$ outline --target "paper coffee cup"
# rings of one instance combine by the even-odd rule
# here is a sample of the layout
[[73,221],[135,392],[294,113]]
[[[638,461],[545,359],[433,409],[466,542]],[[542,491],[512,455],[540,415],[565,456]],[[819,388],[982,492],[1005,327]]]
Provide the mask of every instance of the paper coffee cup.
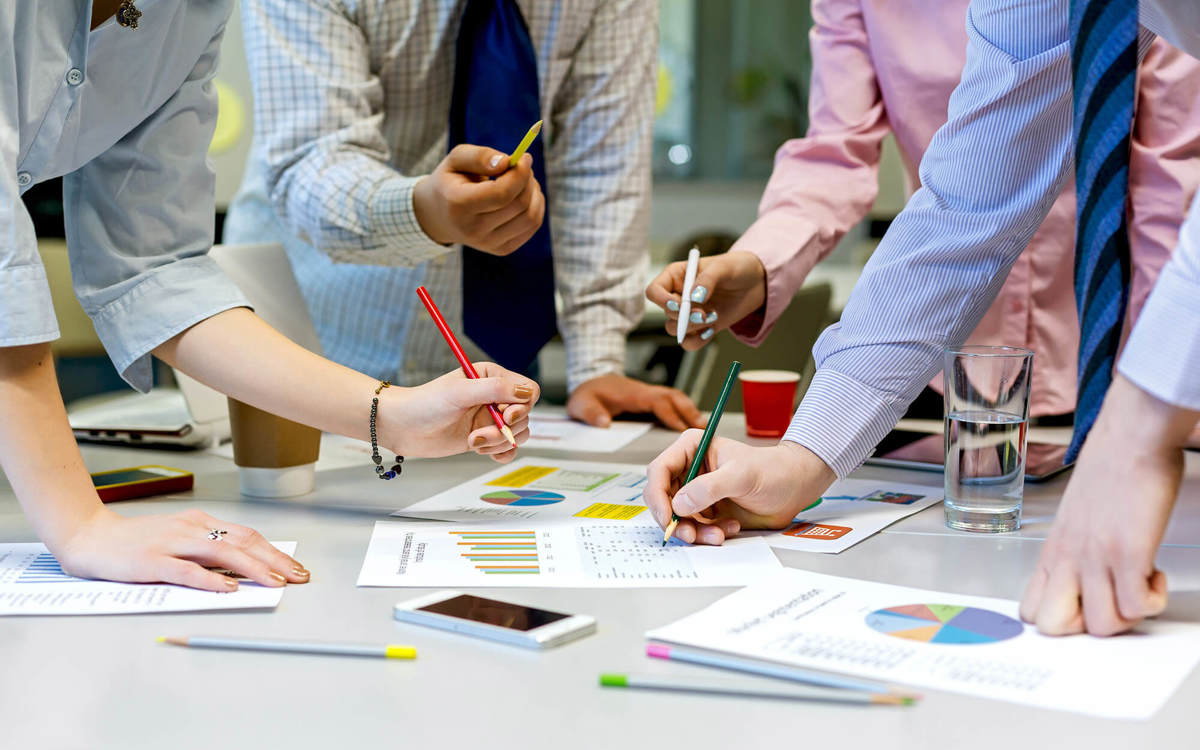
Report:
[[785,434],[793,414],[796,391],[801,376],[798,372],[779,370],[747,370],[738,374],[741,383],[747,435],[753,437],[779,438]]
[[315,464],[319,456],[321,434],[319,430],[269,413],[230,398],[229,409],[235,463],[239,469],[239,482],[242,494],[260,497],[286,497],[306,494],[314,488]]

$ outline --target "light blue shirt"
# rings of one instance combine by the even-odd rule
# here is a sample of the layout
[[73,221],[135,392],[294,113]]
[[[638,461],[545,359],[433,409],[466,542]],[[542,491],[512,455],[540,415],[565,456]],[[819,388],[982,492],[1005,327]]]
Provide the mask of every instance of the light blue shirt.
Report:
[[[867,265],[838,323],[824,332],[813,349],[818,369],[785,437],[811,449],[841,477],[854,470],[903,414],[905,408],[940,368],[943,348],[961,345],[991,304],[1014,261],[1039,227],[1072,169],[1072,110],[1068,0],[973,0],[967,17],[968,51],[962,81],[950,100],[948,121],[935,135],[920,165],[921,188],[911,197]],[[1181,243],[1163,271],[1130,336],[1118,367],[1123,375],[1158,398],[1185,408],[1200,409],[1200,262],[1200,202],[1195,203],[1181,230]],[[1200,55],[1200,7],[1192,0],[1142,0],[1142,24],[1192,55]]]
[[192,325],[223,310],[247,304],[235,285],[206,256],[214,238],[214,175],[206,157],[218,110],[212,79],[217,66],[219,43],[231,10],[232,0],[138,0],[142,16],[137,30],[121,27],[112,18],[90,31],[90,2],[83,0],[10,0],[0,4],[0,347],[51,341],[59,334],[32,223],[18,196],[36,183],[63,175],[65,220],[74,289],[119,372],[132,385],[144,391],[152,384],[149,351]]

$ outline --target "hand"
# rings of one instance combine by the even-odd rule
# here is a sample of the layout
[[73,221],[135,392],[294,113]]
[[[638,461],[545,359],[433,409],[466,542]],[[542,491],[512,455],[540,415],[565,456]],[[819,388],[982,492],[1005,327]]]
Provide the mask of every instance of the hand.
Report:
[[672,511],[681,519],[673,535],[686,542],[718,545],[742,529],[784,528],[792,522],[797,513],[817,500],[836,478],[834,472],[812,452],[797,443],[785,441],[770,447],[752,447],[737,441],[717,437],[711,442],[705,463],[706,470],[685,486],[680,487],[698,447],[702,434],[701,430],[688,430],[649,465],[644,499],[661,528],[670,523]]
[[1082,450],[1035,571],[1020,605],[1021,617],[1049,636],[1088,632],[1094,635],[1112,635],[1132,628],[1144,618],[1160,614],[1167,604],[1166,577],[1155,566],[1155,558],[1177,495],[1183,468],[1182,444],[1196,421],[1197,413],[1179,410],[1152,397],[1118,374],[1110,388],[1100,414]]
[[664,426],[676,430],[683,430],[695,426],[704,427],[704,421],[698,409],[685,394],[674,388],[649,384],[619,374],[614,373],[593,378],[579,385],[568,399],[567,410],[569,416],[593,426],[607,428],[614,417],[626,413],[640,414],[653,413]]
[[486,405],[495,404],[520,445],[529,437],[529,412],[540,396],[540,389],[535,382],[493,363],[474,363],[480,379],[469,379],[457,370],[416,388],[402,389],[393,399],[389,389],[380,393],[379,430],[381,441],[400,455],[432,457],[447,456],[470,450],[505,464],[515,457],[516,451],[492,420]]
[[[700,259],[693,288],[691,312],[683,348],[689,350],[699,349],[711,340],[715,332],[731,327],[765,305],[766,296],[766,271],[760,259],[752,253],[741,251],[733,251]],[[666,311],[667,318],[666,331],[675,336],[687,263],[676,262],[669,265],[646,289],[646,297]]]
[[525,153],[515,168],[508,167],[509,156],[493,149],[469,145],[458,145],[448,154],[431,174],[421,179],[414,188],[413,204],[418,222],[425,233],[436,242],[447,245],[458,243],[498,256],[509,255],[526,243],[542,224],[546,201],[532,170],[532,157]]
[[[61,547],[53,550],[65,571],[74,576],[129,582],[164,582],[217,592],[230,592],[239,588],[236,579],[206,568],[213,567],[229,570],[270,588],[309,581],[310,574],[300,563],[278,550],[254,530],[219,520],[203,512],[192,510],[172,515],[159,515],[125,518],[103,507],[83,522]],[[216,541],[207,538],[213,528],[229,532]]]

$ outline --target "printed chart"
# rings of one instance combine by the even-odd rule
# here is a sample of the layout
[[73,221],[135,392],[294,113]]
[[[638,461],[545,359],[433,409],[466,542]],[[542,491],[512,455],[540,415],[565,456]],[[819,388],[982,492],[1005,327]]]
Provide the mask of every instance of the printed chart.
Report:
[[553,492],[521,490],[505,490],[483,494],[480,499],[485,502],[497,505],[514,506],[540,506],[556,504],[563,500],[564,496]]
[[1024,627],[1020,621],[993,611],[974,607],[940,604],[911,604],[877,610],[866,616],[866,624],[874,630],[897,638],[939,644],[980,644],[993,643],[1017,637],[1023,633]]
[[434,587],[578,587],[593,588],[725,586],[744,585],[782,568],[778,560],[761,538],[737,539],[719,547],[695,547],[676,542],[662,546],[662,531],[654,524],[584,518],[540,522],[523,527],[507,524],[442,525],[417,522],[377,522],[358,580],[359,586]]

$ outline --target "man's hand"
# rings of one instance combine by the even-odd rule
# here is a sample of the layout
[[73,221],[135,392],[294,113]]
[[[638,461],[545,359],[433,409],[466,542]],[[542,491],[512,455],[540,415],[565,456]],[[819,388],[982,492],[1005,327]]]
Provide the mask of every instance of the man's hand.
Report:
[[1183,466],[1182,446],[1200,413],[1185,411],[1161,402],[1118,374],[1108,392],[1100,415],[1085,444],[1020,607],[1021,617],[1049,636],[1088,632],[1094,635],[1114,635],[1136,626],[1143,619],[1161,613],[1167,604],[1166,576],[1155,567],[1155,558],[1178,492]]
[[[734,251],[700,259],[698,267],[683,349],[694,350],[701,348],[711,340],[715,332],[731,327],[764,305],[766,298],[766,271],[760,259],[750,252]],[[667,315],[666,331],[672,335],[676,334],[686,262],[677,262],[669,265],[646,289],[646,297],[653,303],[663,308]]]
[[664,528],[670,523],[672,511],[681,518],[674,535],[685,542],[718,545],[742,529],[785,528],[797,514],[817,500],[836,478],[832,470],[812,452],[796,443],[785,441],[770,447],[752,447],[734,440],[715,438],[710,445],[705,464],[706,471],[685,486],[681,486],[703,434],[700,430],[688,430],[649,465],[644,499],[659,525]]
[[515,168],[508,168],[508,155],[486,147],[459,144],[448,154],[431,174],[421,179],[414,188],[413,203],[417,219],[423,231],[436,242],[447,245],[458,243],[492,254],[502,256],[510,254],[526,243],[542,224],[545,210],[544,195],[532,171],[532,157],[525,153]]
[[681,431],[691,427],[704,426],[704,421],[698,409],[686,395],[677,389],[644,383],[616,373],[593,378],[579,385],[570,396],[567,405],[568,416],[594,426],[608,427],[614,417],[626,413],[638,414],[653,413],[659,422],[668,428]]

